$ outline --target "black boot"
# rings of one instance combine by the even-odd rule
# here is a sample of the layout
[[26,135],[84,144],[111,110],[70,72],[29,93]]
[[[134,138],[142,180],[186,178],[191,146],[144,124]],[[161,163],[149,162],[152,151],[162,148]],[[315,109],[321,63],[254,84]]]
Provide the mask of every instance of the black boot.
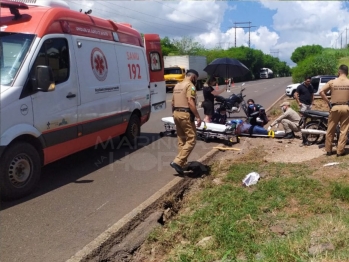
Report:
[[291,139],[295,137],[293,133],[291,132],[287,133],[286,134],[283,138],[287,139]]

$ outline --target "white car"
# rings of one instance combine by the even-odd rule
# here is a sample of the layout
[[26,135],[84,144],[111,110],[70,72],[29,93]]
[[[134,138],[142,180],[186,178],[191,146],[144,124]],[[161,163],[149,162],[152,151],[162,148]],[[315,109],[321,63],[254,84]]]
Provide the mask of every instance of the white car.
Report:
[[[327,82],[336,78],[337,78],[337,76],[331,75],[319,75],[317,76],[313,76],[311,79],[311,83],[314,89],[314,95],[318,97],[322,88]],[[285,92],[287,96],[293,98],[297,88],[301,83],[297,83],[295,84],[291,84],[286,87],[286,91]],[[327,93],[327,95],[330,95],[330,93]]]
[[293,98],[294,96],[294,94],[297,88],[301,83],[297,83],[295,84],[291,84],[286,87],[286,91],[285,92],[288,97]]

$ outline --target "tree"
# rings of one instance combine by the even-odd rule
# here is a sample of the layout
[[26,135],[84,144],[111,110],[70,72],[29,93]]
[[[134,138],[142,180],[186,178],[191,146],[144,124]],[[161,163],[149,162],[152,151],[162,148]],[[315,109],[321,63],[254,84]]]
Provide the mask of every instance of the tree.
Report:
[[200,51],[204,49],[204,47],[199,43],[194,41],[192,37],[184,36],[183,38],[176,40],[172,40],[172,44],[177,48],[178,52],[177,54],[180,55],[195,55]]
[[299,63],[292,71],[292,78],[294,83],[301,82],[305,79],[303,78],[307,76],[324,75],[331,75],[335,74],[337,67],[337,60],[335,56],[334,55],[326,54],[323,54],[315,56],[311,56],[307,58],[300,62]]
[[297,64],[305,59],[310,56],[314,55],[321,54],[323,50],[323,47],[319,45],[305,45],[307,46],[303,46],[296,48],[294,52],[292,53],[291,58],[292,61]]
[[272,69],[275,75],[284,76],[289,76],[291,71],[290,67],[285,62],[281,62],[279,59],[272,56],[264,54],[261,50],[255,50],[245,46],[237,47],[233,47],[226,50],[220,48],[206,49],[200,44],[196,42],[190,37],[184,37],[178,40],[170,40],[167,36],[161,40],[162,51],[164,56],[171,55],[195,55],[206,56],[208,64],[212,62],[214,59],[228,57],[237,59],[250,69],[250,71],[246,76],[233,78],[235,82],[244,81],[259,78],[259,74],[260,68],[265,67]]
[[170,54],[175,54],[179,51],[178,50],[175,45],[173,45],[168,37],[166,37],[162,39],[161,38],[160,42],[162,50],[163,57],[164,56],[166,56]]

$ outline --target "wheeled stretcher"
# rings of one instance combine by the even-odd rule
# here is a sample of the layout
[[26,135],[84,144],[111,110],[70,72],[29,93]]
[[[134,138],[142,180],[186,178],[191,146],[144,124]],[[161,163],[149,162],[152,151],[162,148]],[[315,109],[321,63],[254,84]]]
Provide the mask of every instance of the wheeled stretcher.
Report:
[[[285,133],[284,131],[272,131],[274,130],[267,131],[267,134],[258,134],[247,132],[236,132],[239,128],[233,120],[230,124],[229,122],[225,125],[221,124],[209,123],[202,122],[200,127],[197,127],[197,135],[201,140],[207,141],[210,139],[221,139],[227,141],[228,145],[231,145],[235,138],[237,143],[241,142],[240,141],[239,136],[260,137],[265,137],[280,138],[284,137]],[[173,117],[167,117],[162,118],[162,122],[164,122],[165,132],[160,132],[160,136],[162,137],[166,135],[174,135],[176,132],[176,128]]]
[[[225,125],[221,124],[209,123],[202,122],[200,127],[197,127],[197,136],[201,139],[206,142],[210,139],[221,139],[226,141],[228,145],[232,145],[235,137],[236,143],[240,142],[239,138],[236,134],[236,130],[235,126],[231,125]],[[161,119],[164,123],[165,131],[160,133],[161,138],[165,135],[174,135],[176,131],[176,128],[173,117],[166,117]]]

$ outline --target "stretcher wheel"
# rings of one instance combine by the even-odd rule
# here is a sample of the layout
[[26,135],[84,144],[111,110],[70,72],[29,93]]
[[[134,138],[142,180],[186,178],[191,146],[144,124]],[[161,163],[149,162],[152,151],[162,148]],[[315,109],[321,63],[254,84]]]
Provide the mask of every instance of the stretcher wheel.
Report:
[[164,137],[164,132],[161,132],[159,133],[160,137]]
[[234,144],[230,141],[229,141],[225,144],[228,146],[232,146]]

